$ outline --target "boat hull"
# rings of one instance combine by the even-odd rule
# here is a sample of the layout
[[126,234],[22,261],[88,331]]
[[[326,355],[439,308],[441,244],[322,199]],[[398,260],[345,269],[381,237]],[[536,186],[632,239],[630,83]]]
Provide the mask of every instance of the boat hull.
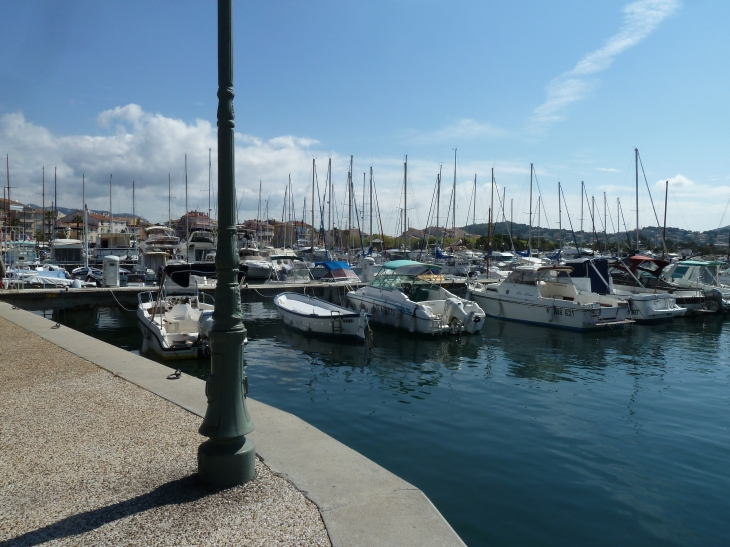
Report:
[[595,305],[585,305],[574,302],[548,298],[541,298],[534,300],[524,300],[500,294],[495,291],[471,289],[467,292],[467,298],[476,302],[488,316],[507,320],[563,329],[582,331],[594,330],[609,327],[613,328],[620,327],[633,322],[628,317],[628,310],[624,308]]
[[[397,290],[376,289],[368,286],[348,293],[347,296],[352,308],[366,311],[372,315],[372,321],[380,324],[423,334],[457,334],[463,332],[472,334],[481,330],[484,324],[484,312],[476,305],[443,290],[448,299],[438,301],[413,302]],[[445,313],[434,313],[434,308],[444,307],[444,302],[450,300],[454,303],[461,302],[466,313],[465,319],[456,321],[454,315],[450,316]]]
[[363,343],[365,339],[365,331],[367,327],[367,315],[363,312],[358,313],[311,296],[303,295],[296,293],[282,293],[273,299],[280,317],[285,325],[304,333]]

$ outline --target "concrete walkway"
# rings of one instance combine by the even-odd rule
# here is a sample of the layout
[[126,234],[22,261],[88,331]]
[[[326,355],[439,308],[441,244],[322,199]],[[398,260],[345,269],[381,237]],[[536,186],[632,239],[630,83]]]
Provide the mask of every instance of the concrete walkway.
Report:
[[0,302],[0,545],[35,545],[50,540],[59,545],[145,544],[168,545],[320,545],[349,546],[459,546],[464,544],[421,491],[292,415],[248,398],[248,406],[257,429],[251,436],[265,465],[257,464],[258,478],[247,485],[215,493],[199,488],[195,482],[196,450],[203,438],[196,433],[206,406],[203,381],[184,375],[178,380],[167,380],[170,369],[67,328]]

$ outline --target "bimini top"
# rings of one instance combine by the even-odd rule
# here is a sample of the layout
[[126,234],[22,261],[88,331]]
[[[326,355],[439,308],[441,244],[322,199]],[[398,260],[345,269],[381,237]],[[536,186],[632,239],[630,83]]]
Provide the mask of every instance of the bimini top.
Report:
[[439,274],[442,268],[442,267],[438,265],[421,263],[416,261],[406,260],[394,260],[386,263],[382,266],[383,270],[390,270],[397,275],[414,276],[421,275],[429,272]]
[[683,261],[679,261],[678,265],[699,266],[722,266],[726,264],[726,263],[718,261],[710,261],[688,260]]

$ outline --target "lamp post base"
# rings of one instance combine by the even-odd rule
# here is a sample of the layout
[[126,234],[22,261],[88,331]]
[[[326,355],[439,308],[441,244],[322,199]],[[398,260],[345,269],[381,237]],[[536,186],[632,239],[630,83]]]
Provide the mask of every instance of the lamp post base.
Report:
[[209,440],[201,444],[198,449],[198,473],[201,481],[207,486],[217,488],[226,488],[243,484],[255,478],[255,442],[242,437],[231,441],[224,442]]

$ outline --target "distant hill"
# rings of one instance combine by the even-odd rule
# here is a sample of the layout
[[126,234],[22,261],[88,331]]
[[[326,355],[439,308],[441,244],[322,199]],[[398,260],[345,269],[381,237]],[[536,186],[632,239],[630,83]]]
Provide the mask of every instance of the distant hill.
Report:
[[[119,212],[114,212],[114,216],[117,217],[133,218],[135,217],[145,222],[149,222],[145,218],[138,215],[132,215],[131,213]],[[56,209],[64,215],[68,215],[80,209],[78,208],[74,208],[62,207],[60,206]],[[89,213],[100,214],[105,214],[109,212],[105,210],[93,210],[89,209]],[[41,209],[43,207],[41,205],[31,204],[26,204],[30,207],[37,209]],[[50,204],[47,204],[46,209],[50,210],[51,206]]]
[[[703,232],[692,231],[667,226],[666,233],[667,240],[671,241],[676,244],[697,245],[707,245],[728,246],[730,225]],[[555,227],[538,227],[532,226],[532,237],[535,241],[538,236],[542,238],[557,241],[561,236],[561,232]],[[606,235],[597,228],[597,238],[603,243],[607,237],[609,242],[616,242],[617,239],[626,241],[627,237],[633,242],[636,237],[636,230],[629,230],[628,237],[625,231],[617,232],[610,232]],[[641,227],[640,232],[640,239],[661,242],[663,229],[658,227]],[[520,223],[513,223],[511,227],[513,239],[528,239],[529,225]],[[466,232],[483,236],[487,235],[488,227],[486,223],[467,225],[463,227]],[[583,232],[575,231],[576,238],[580,244],[590,244],[594,237],[593,231],[583,229]],[[508,235],[510,228],[510,222],[497,222],[493,229],[495,235]],[[562,233],[563,242],[569,242],[574,238],[569,226],[563,226]]]

